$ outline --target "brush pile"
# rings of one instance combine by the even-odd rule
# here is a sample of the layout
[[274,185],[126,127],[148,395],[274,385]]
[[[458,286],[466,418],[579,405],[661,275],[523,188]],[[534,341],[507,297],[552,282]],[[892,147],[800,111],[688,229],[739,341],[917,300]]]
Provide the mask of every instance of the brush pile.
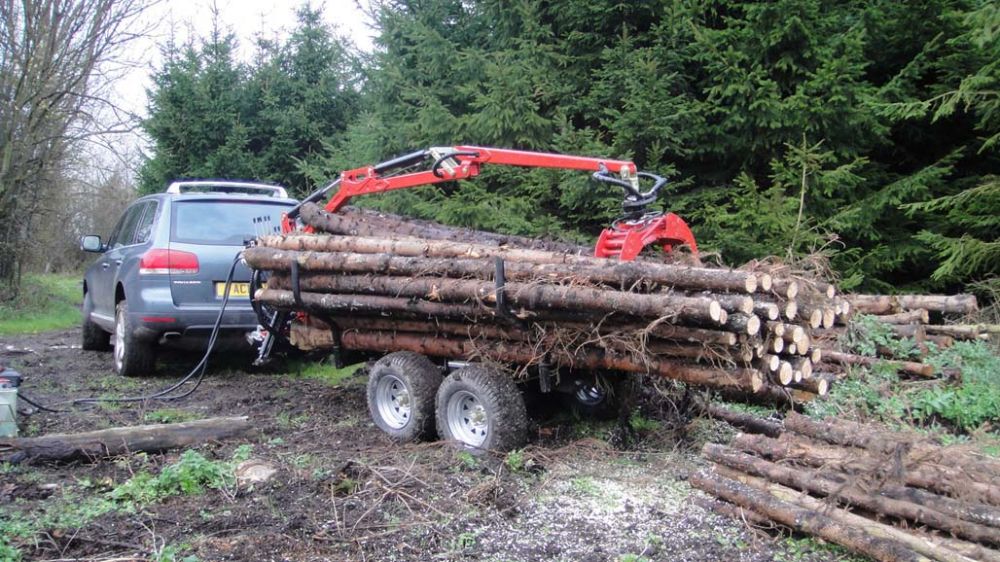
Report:
[[311,319],[293,325],[292,342],[302,349],[335,347],[382,352],[408,350],[431,356],[483,360],[525,366],[651,373],[692,384],[750,394],[826,391],[826,380],[814,375],[813,365],[822,358],[812,343],[814,328],[832,328],[838,315],[847,316],[850,304],[836,295],[832,284],[771,275],[766,269],[737,270],[644,260],[628,262],[592,257],[589,247],[474,231],[350,208],[331,214],[307,203],[299,217],[315,231],[264,237],[244,255],[250,266],[268,273],[268,281],[255,295],[256,300],[274,308],[307,312]]
[[[721,500],[710,505],[712,509],[758,525],[774,522],[799,532],[815,535],[881,561],[925,560],[954,561],[1000,561],[1000,505],[1000,462],[960,447],[942,447],[924,436],[889,431],[885,428],[839,420],[821,422],[790,412],[776,434],[741,434],[728,446],[708,443],[701,453],[713,466],[691,477],[691,484]],[[761,420],[764,430],[775,424]]]

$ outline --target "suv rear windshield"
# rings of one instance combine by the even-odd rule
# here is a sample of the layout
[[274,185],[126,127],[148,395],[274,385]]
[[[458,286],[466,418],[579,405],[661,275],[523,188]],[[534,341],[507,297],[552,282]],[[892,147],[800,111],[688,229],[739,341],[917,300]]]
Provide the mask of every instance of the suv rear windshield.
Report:
[[280,233],[281,214],[291,209],[292,205],[257,201],[200,200],[198,201],[178,201],[174,203],[172,216],[171,241],[213,245],[243,245],[245,241],[261,235]]

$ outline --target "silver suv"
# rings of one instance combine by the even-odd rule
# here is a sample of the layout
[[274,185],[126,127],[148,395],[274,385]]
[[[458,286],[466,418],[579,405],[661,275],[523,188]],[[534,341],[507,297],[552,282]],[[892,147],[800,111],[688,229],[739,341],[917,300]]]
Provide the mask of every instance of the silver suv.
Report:
[[[81,249],[102,255],[85,273],[83,287],[82,347],[86,350],[110,350],[113,342],[115,371],[126,377],[153,373],[158,345],[203,349],[219,314],[227,276],[235,257],[249,239],[280,231],[281,215],[296,205],[283,188],[264,184],[205,180],[172,183],[166,192],[137,199],[123,214],[106,242],[96,235],[82,236]],[[220,338],[242,335],[257,328],[257,318],[249,302],[250,271],[244,264],[236,266],[227,307],[221,325]]]

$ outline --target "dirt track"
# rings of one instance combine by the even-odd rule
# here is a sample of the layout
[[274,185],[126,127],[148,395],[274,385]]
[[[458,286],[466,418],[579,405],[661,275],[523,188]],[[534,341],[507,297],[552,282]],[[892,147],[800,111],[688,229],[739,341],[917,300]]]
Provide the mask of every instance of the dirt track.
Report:
[[[201,560],[664,560],[799,561],[838,560],[844,557],[810,542],[774,539],[694,506],[686,475],[700,466],[693,452],[717,427],[705,420],[647,432],[631,451],[616,450],[607,443],[615,425],[581,421],[566,415],[535,414],[531,443],[523,452],[524,468],[514,471],[499,457],[469,455],[444,444],[395,445],[369,422],[363,391],[363,370],[339,386],[287,375],[245,373],[238,362],[214,369],[198,393],[178,404],[93,408],[65,415],[38,413],[20,418],[22,435],[79,431],[145,422],[151,411],[168,407],[194,417],[249,415],[258,429],[247,441],[206,445],[199,450],[208,458],[228,459],[241,442],[253,445],[252,456],[279,469],[274,479],[226,494],[212,490],[200,495],[170,497],[135,514],[107,513],[77,530],[54,530],[33,545],[19,544],[26,559],[151,559],[167,545]],[[132,394],[164,387],[194,364],[190,357],[174,361],[159,378],[143,380],[121,379],[112,374],[109,354],[80,351],[76,330],[0,340],[0,361],[25,373],[24,392],[50,403],[65,397]],[[143,468],[152,472],[178,459],[178,452],[92,463],[5,467],[0,476],[0,523],[54,508],[88,494],[101,494]]]

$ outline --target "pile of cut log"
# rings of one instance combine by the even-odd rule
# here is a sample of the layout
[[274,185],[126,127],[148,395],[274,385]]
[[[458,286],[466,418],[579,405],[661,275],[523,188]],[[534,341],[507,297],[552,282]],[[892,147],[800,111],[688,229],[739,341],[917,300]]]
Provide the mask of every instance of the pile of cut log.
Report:
[[836,316],[849,314],[849,302],[836,296],[833,285],[772,275],[765,270],[737,270],[646,260],[627,262],[591,257],[589,247],[474,231],[350,208],[331,215],[312,203],[304,205],[300,218],[314,231],[264,237],[244,254],[249,266],[267,272],[268,280],[254,297],[273,308],[308,312],[311,320],[293,324],[292,342],[300,348],[340,348],[381,352],[408,350],[432,356],[487,360],[521,366],[545,364],[553,367],[650,373],[697,385],[764,395],[794,389],[808,393],[826,390],[826,380],[814,375],[813,364],[822,358],[812,343],[815,327],[833,327]]
[[881,561],[922,560],[958,561],[981,560],[1000,562],[1000,521],[1000,463],[962,447],[940,447],[925,436],[893,432],[884,428],[844,421],[819,422],[790,411],[782,426],[762,420],[740,426],[748,430],[762,429],[764,434],[739,434],[729,446],[707,443],[701,454],[714,464],[691,478],[692,485],[722,500],[708,504],[712,509],[751,523],[777,523],[799,532],[815,535]]
[[953,324],[944,322],[971,315],[979,309],[974,295],[871,295],[854,294],[845,296],[850,305],[853,316],[857,314],[872,315],[898,338],[911,338],[914,343],[914,355],[900,357],[897,350],[887,347],[879,347],[873,356],[854,355],[841,348],[841,342],[851,330],[862,330],[865,326],[851,325],[851,319],[841,317],[835,326],[814,330],[815,343],[822,351],[824,365],[818,367],[839,377],[844,375],[848,366],[871,366],[877,362],[893,366],[900,374],[919,377],[957,376],[959,373],[940,373],[930,364],[923,361],[929,351],[929,342],[938,348],[949,348],[957,340],[989,339],[991,334],[1000,333],[1000,326],[988,324]]

